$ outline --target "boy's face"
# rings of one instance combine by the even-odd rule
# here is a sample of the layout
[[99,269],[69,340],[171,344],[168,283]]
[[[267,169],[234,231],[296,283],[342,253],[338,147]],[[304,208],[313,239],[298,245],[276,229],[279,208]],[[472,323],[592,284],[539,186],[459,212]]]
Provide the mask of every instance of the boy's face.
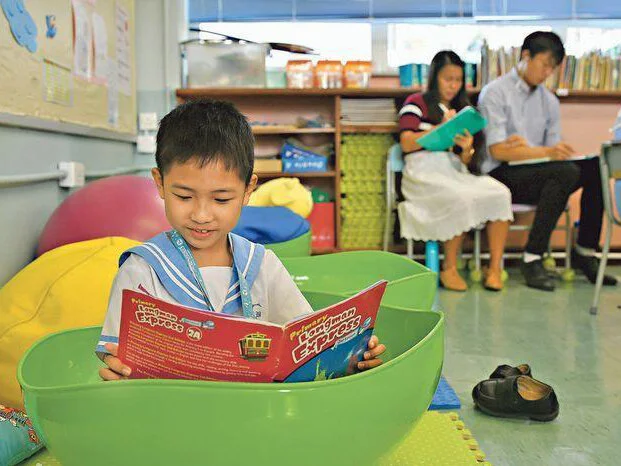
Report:
[[184,164],[173,164],[163,176],[156,167],[151,171],[161,197],[164,201],[166,214],[169,224],[182,235],[194,252],[202,252],[214,251],[227,246],[227,234],[236,226],[243,206],[247,204],[257,182],[257,176],[253,175],[248,187],[240,178],[237,172],[226,170],[222,163],[216,162],[200,167],[193,159]]

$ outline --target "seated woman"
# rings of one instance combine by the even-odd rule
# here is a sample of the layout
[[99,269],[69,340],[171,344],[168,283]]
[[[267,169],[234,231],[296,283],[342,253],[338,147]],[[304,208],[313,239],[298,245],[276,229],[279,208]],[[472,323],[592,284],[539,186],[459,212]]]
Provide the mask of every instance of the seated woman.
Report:
[[474,156],[473,137],[467,132],[455,138],[455,145],[451,152],[431,152],[423,149],[417,142],[419,138],[469,104],[464,81],[465,64],[453,51],[441,51],[434,56],[430,66],[427,92],[413,94],[407,98],[400,112],[400,142],[405,158],[405,166],[403,172],[402,193],[406,201],[400,204],[401,236],[423,241],[435,240],[444,242],[444,259],[440,276],[441,285],[450,290],[466,291],[467,285],[457,270],[457,258],[465,233],[482,224],[486,224],[491,258],[484,284],[487,289],[498,291],[502,289],[502,258],[510,221],[513,219],[510,192],[503,184],[488,176],[476,176],[468,172],[467,166]]

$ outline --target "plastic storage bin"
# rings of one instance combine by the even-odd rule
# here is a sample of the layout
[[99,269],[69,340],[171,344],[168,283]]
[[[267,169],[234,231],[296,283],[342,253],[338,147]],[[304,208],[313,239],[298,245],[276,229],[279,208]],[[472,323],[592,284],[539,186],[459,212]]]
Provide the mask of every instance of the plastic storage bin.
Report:
[[312,237],[312,248],[325,249],[334,248],[335,244],[335,206],[334,202],[315,202],[312,211],[307,219],[311,225]]
[[[258,465],[347,465],[372,464],[399,443],[429,406],[439,379],[443,358],[444,319],[441,313],[382,306],[375,331],[387,347],[383,365],[370,371],[339,379],[295,384],[259,384],[170,380],[128,380],[103,383],[96,373],[101,364],[92,351],[100,334],[100,327],[71,330],[45,337],[28,350],[18,367],[18,378],[24,390],[26,409],[50,451],[65,466],[110,466],[211,464],[222,466],[247,464]],[[308,293],[307,298],[317,308],[340,300],[338,296],[325,293]],[[370,436],[371,425],[373,441],[363,441]]]
[[350,296],[381,279],[388,279],[388,285],[381,304],[418,309],[432,309],[437,285],[437,276],[424,266],[401,256],[383,251],[353,251],[334,254],[315,256],[307,258],[287,258],[282,261],[300,289],[304,292],[326,292],[337,295]]
[[312,238],[311,231],[308,232],[296,238],[286,241],[278,243],[265,244],[265,248],[272,250],[279,258],[292,257],[300,257],[309,256],[311,253],[311,242]]
[[265,87],[266,81],[265,61],[268,50],[267,44],[241,43],[215,43],[196,40],[182,44],[182,53],[187,71],[186,87]]

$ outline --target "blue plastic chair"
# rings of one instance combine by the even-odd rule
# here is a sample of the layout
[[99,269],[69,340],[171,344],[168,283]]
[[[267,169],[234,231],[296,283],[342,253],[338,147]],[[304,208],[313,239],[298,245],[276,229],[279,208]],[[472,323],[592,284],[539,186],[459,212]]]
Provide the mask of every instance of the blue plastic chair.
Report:
[[[387,155],[386,174],[386,211],[383,248],[386,252],[389,247],[393,229],[392,216],[394,211],[397,210],[397,195],[396,178],[395,174],[403,171],[404,164],[402,151],[400,146],[397,142],[389,150]],[[425,266],[438,274],[440,270],[439,253],[439,245],[437,241],[427,241],[425,245]],[[481,256],[480,229],[474,229],[474,269],[471,273],[473,277],[481,277]],[[407,257],[413,260],[413,245],[414,239],[405,237],[407,246]]]
[[[594,315],[598,313],[598,309],[602,285],[609,252],[613,225],[621,226],[621,141],[615,141],[613,142],[608,142],[602,145],[601,152],[599,159],[605,214],[607,221],[605,227],[605,241],[599,266],[593,300],[590,310],[590,314]],[[614,190],[616,193],[616,213],[613,205],[613,194],[610,188],[610,178],[616,180]]]

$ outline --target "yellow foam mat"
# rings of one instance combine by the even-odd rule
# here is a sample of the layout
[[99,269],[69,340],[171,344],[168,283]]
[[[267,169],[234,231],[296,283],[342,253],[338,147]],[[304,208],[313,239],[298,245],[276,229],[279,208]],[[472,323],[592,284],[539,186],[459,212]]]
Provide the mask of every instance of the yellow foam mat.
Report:
[[485,461],[485,454],[480,450],[477,442],[456,413],[448,412],[428,411],[405,439],[389,454],[378,462],[380,466],[464,466],[468,465],[491,466],[489,462]]
[[[435,411],[428,411],[401,444],[396,447],[392,452],[378,462],[380,466],[464,466],[468,465],[485,466],[492,466],[485,459],[484,453],[480,450],[477,442],[455,412],[443,413]],[[44,449],[29,459],[22,462],[20,466],[61,466],[60,462]]]

